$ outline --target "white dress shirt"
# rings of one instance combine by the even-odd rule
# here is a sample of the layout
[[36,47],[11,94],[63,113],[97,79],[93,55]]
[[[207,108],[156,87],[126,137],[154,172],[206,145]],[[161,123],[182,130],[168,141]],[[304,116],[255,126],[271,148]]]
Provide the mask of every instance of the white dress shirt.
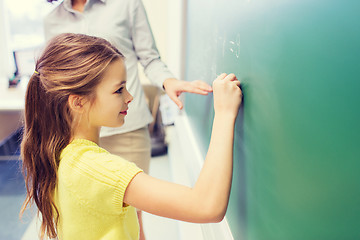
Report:
[[88,0],[82,13],[72,9],[71,0],[65,0],[45,17],[44,25],[45,29],[45,37],[47,40],[58,34],[67,32],[74,33],[80,33],[104,38],[118,48],[125,57],[125,62],[127,70],[127,87],[134,99],[129,105],[128,115],[126,116],[124,125],[118,128],[113,128],[103,127],[99,136],[107,136],[132,131],[143,127],[152,122],[152,117],[148,108],[138,74],[138,60],[144,68],[144,71],[149,80],[161,88],[165,79],[174,77],[165,64],[161,61],[146,14],[144,7],[141,0]]

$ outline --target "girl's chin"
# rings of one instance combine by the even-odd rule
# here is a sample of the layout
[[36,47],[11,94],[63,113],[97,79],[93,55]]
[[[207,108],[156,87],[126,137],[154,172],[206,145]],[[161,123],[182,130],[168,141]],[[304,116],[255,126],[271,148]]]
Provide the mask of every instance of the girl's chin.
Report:
[[123,126],[125,122],[123,121],[116,126],[114,127],[119,127]]

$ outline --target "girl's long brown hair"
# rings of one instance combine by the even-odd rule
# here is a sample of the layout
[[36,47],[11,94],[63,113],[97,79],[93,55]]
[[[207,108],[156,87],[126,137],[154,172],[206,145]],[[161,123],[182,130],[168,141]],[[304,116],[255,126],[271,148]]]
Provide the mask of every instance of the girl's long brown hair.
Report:
[[56,228],[59,218],[59,213],[54,203],[53,195],[57,180],[57,171],[59,164],[59,157],[63,148],[68,145],[72,136],[73,119],[68,103],[68,97],[72,94],[88,97],[91,101],[95,99],[95,88],[99,83],[107,67],[112,61],[123,57],[119,51],[104,39],[78,34],[61,34],[51,40],[36,63],[35,72],[30,79],[27,88],[25,99],[25,124],[23,137],[21,145],[21,155],[23,163],[23,170],[27,191],[27,195],[20,213],[21,217],[29,204],[35,203],[41,215],[42,220],[40,236],[42,240],[45,235],[51,238],[57,237]]

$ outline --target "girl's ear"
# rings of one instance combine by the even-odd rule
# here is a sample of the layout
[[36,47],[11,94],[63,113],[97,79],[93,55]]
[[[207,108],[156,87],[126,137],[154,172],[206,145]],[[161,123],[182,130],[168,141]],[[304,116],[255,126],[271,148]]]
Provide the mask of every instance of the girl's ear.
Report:
[[84,97],[82,97],[78,95],[73,95],[73,94],[69,96],[68,100],[69,106],[71,110],[76,112],[81,113],[84,111],[84,105],[85,101]]

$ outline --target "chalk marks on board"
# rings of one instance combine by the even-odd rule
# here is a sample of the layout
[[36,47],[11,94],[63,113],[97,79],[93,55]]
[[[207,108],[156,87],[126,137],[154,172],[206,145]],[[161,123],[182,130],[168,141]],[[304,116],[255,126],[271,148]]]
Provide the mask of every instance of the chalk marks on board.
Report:
[[235,41],[230,41],[228,42],[232,45],[231,46],[229,50],[235,54],[236,58],[239,58],[240,56],[240,34],[237,34],[236,39]]
[[192,65],[193,71],[195,73],[199,73],[198,79],[209,79],[209,82],[214,79],[220,74],[225,71],[236,71],[229,69],[230,65],[225,63],[227,63],[230,61],[239,63],[241,55],[241,35],[238,31],[231,34],[226,34],[225,30],[216,25],[213,31],[207,35],[204,32],[204,39],[208,39],[202,42],[201,49],[202,54],[194,55],[193,57],[198,59],[195,61],[196,65]]
[[221,43],[222,53],[222,57],[226,57],[225,56],[226,51],[229,51],[234,54],[234,55],[238,60],[240,57],[240,33],[237,33],[235,39],[230,39],[228,40],[226,36],[222,37],[223,36],[218,37],[218,39]]

